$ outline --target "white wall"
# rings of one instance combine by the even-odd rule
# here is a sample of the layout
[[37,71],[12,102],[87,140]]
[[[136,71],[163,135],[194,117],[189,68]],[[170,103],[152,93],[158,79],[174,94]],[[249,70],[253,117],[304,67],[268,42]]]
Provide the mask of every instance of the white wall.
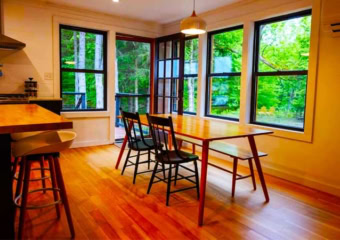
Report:
[[[241,110],[240,123],[245,125],[249,124],[249,102],[250,98],[253,31],[253,22],[259,20],[301,10],[312,7],[313,11],[312,36],[312,47],[310,56],[308,100],[307,115],[309,125],[307,132],[303,134],[272,129],[275,133],[274,136],[267,136],[257,137],[258,148],[262,151],[269,153],[269,157],[263,158],[262,162],[266,173],[281,177],[304,185],[340,196],[340,151],[338,151],[340,142],[340,130],[339,126],[340,112],[340,100],[339,96],[340,88],[340,38],[333,38],[329,32],[329,28],[325,23],[337,18],[340,23],[340,0],[259,0],[241,2],[200,15],[208,22],[208,31],[244,24],[244,42],[241,93]],[[204,114],[205,80],[206,36],[202,35],[200,39],[200,69],[199,78],[200,84],[199,101],[201,105],[198,110],[199,114]],[[166,25],[162,34],[166,35],[178,32],[179,22],[175,22]],[[230,141],[249,147],[245,139]],[[224,155],[215,154],[221,157]]]
[[[0,60],[3,65],[4,76],[0,78],[0,93],[16,93],[24,91],[24,81],[29,77],[33,77],[38,81],[40,97],[51,97],[60,98],[59,53],[59,23],[82,27],[92,28],[107,31],[108,33],[108,87],[107,91],[108,101],[108,111],[85,113],[64,113],[63,115],[73,121],[75,130],[78,135],[73,147],[106,144],[114,142],[114,89],[115,67],[114,63],[115,55],[115,33],[117,32],[153,38],[159,36],[160,28],[157,24],[112,16],[73,8],[44,3],[34,0],[4,0],[4,16],[5,34],[16,39],[26,43],[26,48]],[[47,76],[52,75],[52,80]]]

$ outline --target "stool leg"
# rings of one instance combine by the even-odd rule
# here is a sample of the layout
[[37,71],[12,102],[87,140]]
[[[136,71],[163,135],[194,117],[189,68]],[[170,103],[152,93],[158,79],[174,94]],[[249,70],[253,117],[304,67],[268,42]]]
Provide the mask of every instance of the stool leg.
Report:
[[[54,189],[58,189],[57,182],[55,174],[55,169],[53,161],[53,157],[51,155],[50,157],[48,157],[49,168],[50,170],[51,178],[52,188]],[[59,199],[58,194],[58,192],[57,190],[53,190],[54,200],[56,203]],[[58,220],[60,217],[60,208],[59,204],[56,204],[55,206]]]
[[232,183],[232,197],[234,197],[235,192],[236,178],[237,174],[237,170],[238,158],[234,158],[233,164],[233,168]]
[[12,180],[14,178],[16,173],[18,164],[20,161],[21,157],[15,157],[14,160],[12,171]]
[[137,155],[135,166],[134,175],[133,179],[133,183],[134,185],[136,181],[136,177],[138,172],[139,161],[140,155],[140,150],[139,152],[138,150]]
[[169,206],[169,201],[170,195],[171,185],[172,169],[172,164],[170,164],[169,169],[168,179],[167,186],[167,191],[166,202],[166,206]]
[[30,174],[31,166],[32,162],[30,161],[25,161],[25,162],[24,184],[22,196],[20,212],[19,225],[18,235],[18,239],[22,239],[23,238],[23,234],[25,218],[27,202],[28,192],[29,188]]
[[[155,175],[157,171],[158,163],[158,162],[157,160],[151,177],[148,188],[147,193],[148,194],[149,194],[152,186]],[[164,167],[163,169],[164,172]],[[164,166],[164,164],[162,165]]]
[[166,167],[165,169],[165,165],[166,164],[162,163],[163,173],[163,179],[165,180],[166,179],[166,175],[165,171]]
[[256,184],[254,172],[253,168],[252,159],[248,159],[249,166],[251,174],[252,181],[254,189],[255,191],[256,189]]
[[[24,178],[25,164],[26,160],[24,156],[20,162],[20,166],[18,179],[16,187],[15,196],[14,194],[14,199],[18,196],[20,195],[22,187],[23,179]],[[15,210],[14,214],[14,218],[16,217],[16,213],[17,207],[15,207],[14,212]]]
[[129,149],[128,152],[124,165],[122,170],[121,175],[123,175],[128,162],[129,157],[131,152],[131,149]]
[[176,164],[175,175],[174,186],[176,186],[178,173],[179,165],[180,164]]
[[197,196],[198,201],[199,199],[200,194],[199,185],[199,179],[198,172],[197,161],[194,161],[195,173],[196,182]]
[[[43,189],[47,188],[46,187],[45,175],[44,164],[44,156],[42,156],[39,161],[41,170],[42,185]],[[43,193],[46,193],[46,191],[47,190],[43,190]]]
[[64,183],[58,157],[53,157],[56,174],[56,176],[58,183],[58,185],[61,191],[61,197],[62,201],[64,204],[65,212],[67,217],[68,223],[72,238],[76,237],[75,236],[75,233],[73,223],[70,209],[68,200]]

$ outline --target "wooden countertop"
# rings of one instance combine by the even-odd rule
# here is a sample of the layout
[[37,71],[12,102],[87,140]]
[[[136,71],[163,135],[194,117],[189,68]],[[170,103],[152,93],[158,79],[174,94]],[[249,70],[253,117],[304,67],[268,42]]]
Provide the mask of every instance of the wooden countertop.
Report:
[[52,130],[65,129],[69,129],[73,127],[72,121],[68,120],[63,117],[53,113],[35,104],[5,104],[0,106],[0,134],[15,133],[19,132],[36,131]]

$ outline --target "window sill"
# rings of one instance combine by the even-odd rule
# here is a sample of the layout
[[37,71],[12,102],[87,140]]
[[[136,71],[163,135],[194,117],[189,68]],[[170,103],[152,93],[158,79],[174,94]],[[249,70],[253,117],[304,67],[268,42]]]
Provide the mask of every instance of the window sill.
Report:
[[244,126],[267,130],[275,132],[269,136],[284,138],[299,141],[310,143],[312,142],[312,136],[311,132],[306,132],[308,131],[302,132],[284,129],[259,125],[253,124],[243,124],[235,121],[217,118],[209,117],[205,116],[204,119],[208,119],[218,121],[225,122],[233,124],[238,124],[242,126]]
[[261,125],[253,124],[245,124],[246,126],[253,127],[261,129],[273,131],[274,133],[268,136],[271,136],[289,139],[311,143],[312,141],[312,136],[311,132],[307,132],[306,130],[303,132],[285,129],[278,128],[265,126]]
[[81,118],[97,118],[110,117],[110,112],[106,111],[102,111],[88,112],[82,112],[78,111],[80,112],[61,112],[61,115],[66,118],[70,119]]

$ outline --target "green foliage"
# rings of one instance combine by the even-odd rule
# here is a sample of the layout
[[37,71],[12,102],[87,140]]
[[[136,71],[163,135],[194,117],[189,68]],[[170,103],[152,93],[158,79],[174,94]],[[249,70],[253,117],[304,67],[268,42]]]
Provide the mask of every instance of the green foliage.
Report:
[[[61,62],[62,68],[71,69],[77,68],[80,69],[95,70],[104,70],[102,69],[95,69],[95,48],[96,34],[90,33],[85,33],[85,68],[78,66],[79,60],[75,51],[79,51],[79,38],[81,32],[67,29],[61,29]],[[86,97],[87,109],[96,109],[96,102],[97,98],[95,74],[86,73],[79,73],[81,74],[85,74],[86,88]],[[62,72],[62,92],[69,92],[73,93],[76,92],[75,86],[76,84],[76,73],[72,72]],[[73,109],[77,103],[77,99],[75,95],[63,95],[63,109]],[[103,51],[102,54],[103,57]]]
[[[118,89],[115,91],[121,93],[142,94],[149,94],[150,80],[150,44],[148,43],[120,40],[116,40],[116,58],[118,70]],[[149,104],[148,100],[144,97],[137,98],[123,98],[121,101],[121,107],[126,110],[133,111],[146,112]]]

